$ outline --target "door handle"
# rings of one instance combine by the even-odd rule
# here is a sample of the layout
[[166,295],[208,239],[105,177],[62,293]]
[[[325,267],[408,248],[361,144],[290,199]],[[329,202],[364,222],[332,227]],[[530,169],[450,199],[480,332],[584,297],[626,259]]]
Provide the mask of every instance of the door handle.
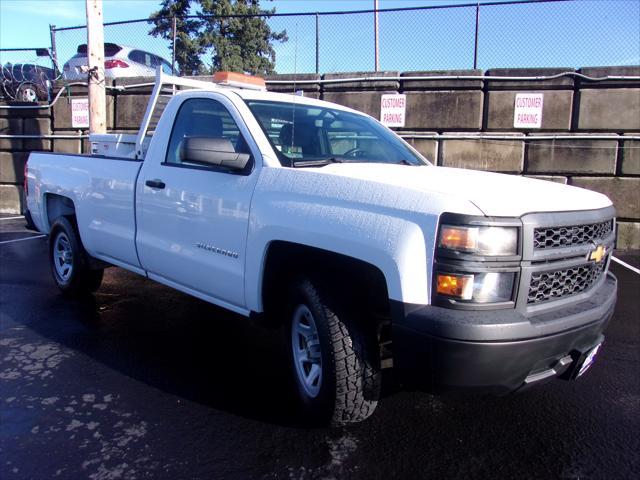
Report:
[[158,189],[164,189],[166,185],[165,184],[162,180],[156,179],[152,180],[146,180],[145,185],[151,188]]

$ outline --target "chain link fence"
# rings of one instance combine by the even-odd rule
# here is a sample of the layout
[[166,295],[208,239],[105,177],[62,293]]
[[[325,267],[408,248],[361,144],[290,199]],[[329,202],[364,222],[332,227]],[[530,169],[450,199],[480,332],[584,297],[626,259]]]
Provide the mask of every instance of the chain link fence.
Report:
[[[525,0],[520,1],[440,5],[412,8],[301,14],[275,14],[263,17],[273,32],[287,31],[288,41],[275,43],[275,72],[280,73],[315,73],[390,70],[407,71],[506,68],[607,66],[640,64],[640,0]],[[150,35],[153,23],[147,19],[124,22],[106,23],[104,29],[105,43],[115,45],[116,54],[110,57],[114,61],[105,66],[106,77],[147,76],[159,65],[171,72],[173,54],[171,41]],[[65,79],[76,80],[87,76],[81,71],[83,46],[86,42],[86,26],[61,28],[52,28],[52,52]],[[212,51],[206,51],[201,57],[206,66],[210,66]],[[117,63],[118,58],[128,66]]]

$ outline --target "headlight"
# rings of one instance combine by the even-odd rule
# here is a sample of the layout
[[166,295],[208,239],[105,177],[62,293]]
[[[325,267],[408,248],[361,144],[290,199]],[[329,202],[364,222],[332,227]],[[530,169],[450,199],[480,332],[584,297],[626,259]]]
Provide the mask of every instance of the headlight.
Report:
[[437,272],[436,277],[436,290],[438,294],[454,299],[478,303],[494,303],[511,301],[515,278],[515,273],[511,272],[493,272],[466,274]]
[[441,225],[438,242],[438,246],[445,249],[459,252],[489,256],[509,256],[518,254],[518,228],[514,227],[482,226],[471,226]]

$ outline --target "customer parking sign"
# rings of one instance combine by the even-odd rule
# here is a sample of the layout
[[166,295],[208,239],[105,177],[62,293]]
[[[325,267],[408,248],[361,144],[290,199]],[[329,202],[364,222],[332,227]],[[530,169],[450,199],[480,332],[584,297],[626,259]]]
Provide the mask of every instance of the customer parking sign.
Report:
[[514,119],[514,128],[541,128],[543,103],[543,93],[518,93],[515,98]]
[[381,111],[380,120],[382,124],[388,127],[404,127],[405,123],[406,99],[406,95],[402,94],[383,94],[381,98]]

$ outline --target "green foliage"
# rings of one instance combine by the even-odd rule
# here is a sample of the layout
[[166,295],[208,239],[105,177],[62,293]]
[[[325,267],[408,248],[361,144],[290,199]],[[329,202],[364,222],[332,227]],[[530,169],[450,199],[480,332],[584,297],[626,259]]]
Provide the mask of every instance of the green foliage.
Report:
[[[176,17],[177,32],[176,39],[176,62],[182,75],[194,75],[218,71],[246,72],[259,75],[273,73],[276,57],[272,43],[288,41],[286,31],[272,32],[266,20],[276,9],[265,10],[261,9],[259,0],[162,0],[161,9],[153,14],[150,20],[154,25],[150,33],[173,42],[172,17]],[[196,8],[197,18],[186,18],[190,13],[192,8]],[[211,55],[208,69],[202,58]]]

